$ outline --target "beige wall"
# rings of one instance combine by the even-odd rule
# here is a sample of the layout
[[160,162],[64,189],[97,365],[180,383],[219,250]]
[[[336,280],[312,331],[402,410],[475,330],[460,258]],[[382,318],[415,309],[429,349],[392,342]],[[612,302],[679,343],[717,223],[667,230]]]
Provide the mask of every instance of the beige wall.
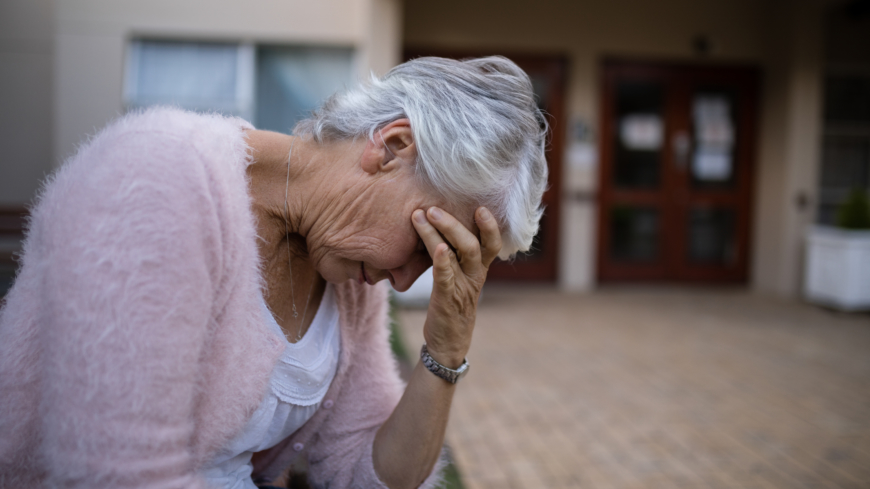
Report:
[[0,168],[0,206],[22,206],[32,198],[42,178],[73,153],[78,144],[123,111],[122,87],[127,42],[134,36],[348,46],[355,49],[359,76],[367,76],[370,71],[383,73],[400,61],[402,9],[401,0],[290,0],[278,2],[265,0],[243,2],[194,0],[137,2],[110,0],[7,0],[0,3]]
[[803,278],[804,237],[808,225],[813,222],[820,162],[823,46],[822,35],[824,8],[823,3],[804,0],[784,1],[774,3],[778,7],[770,13],[777,19],[769,24],[766,75],[762,96],[762,144],[760,150],[760,164],[756,179],[753,255],[751,282],[756,290],[781,296],[794,297],[798,295]]
[[401,61],[403,10],[401,0],[366,0],[363,5],[364,9],[363,16],[360,21],[362,32],[360,43],[362,47],[360,58],[360,75],[366,77],[371,72],[382,75]]
[[122,92],[125,50],[128,39],[137,36],[165,37],[175,39],[194,39],[311,44],[348,46],[356,49],[360,75],[372,70],[383,72],[399,61],[401,9],[399,0],[320,0],[313,2],[302,0],[269,1],[157,0],[146,2],[107,0],[65,0],[56,4],[55,48],[56,52],[54,92],[54,153],[56,162],[73,153],[77,143],[123,111]]
[[0,207],[19,207],[30,201],[44,175],[51,171],[51,106],[52,96],[51,83],[53,59],[52,54],[52,0],[0,1]]
[[[748,0],[711,1],[683,0],[660,0],[653,2],[633,0],[553,0],[530,2],[519,0],[443,0],[439,2],[407,2],[404,33],[406,46],[470,49],[479,51],[559,53],[569,56],[570,68],[567,106],[569,119],[581,119],[596,128],[599,119],[598,66],[605,55],[695,61],[702,63],[735,62],[761,66],[766,77],[760,142],[756,171],[755,233],[753,245],[752,286],[759,290],[790,296],[798,291],[801,232],[808,217],[795,211],[795,193],[815,190],[811,183],[817,167],[818,96],[819,70],[815,57],[820,43],[812,19],[814,2],[799,0],[792,2]],[[564,199],[561,230],[560,283],[565,289],[584,290],[594,286],[594,260],[595,204]],[[574,169],[567,164],[562,183],[565,197],[595,188],[594,171]],[[690,40],[701,33],[713,41],[710,55],[700,59],[693,51]],[[798,29],[808,29],[804,39],[797,35]]]

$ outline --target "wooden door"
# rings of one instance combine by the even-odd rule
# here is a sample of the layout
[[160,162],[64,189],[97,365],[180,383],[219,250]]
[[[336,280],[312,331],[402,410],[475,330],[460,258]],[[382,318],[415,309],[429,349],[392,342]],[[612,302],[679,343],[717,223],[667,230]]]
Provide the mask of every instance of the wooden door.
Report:
[[753,68],[696,66],[607,60],[603,65],[602,118],[600,136],[601,161],[598,230],[598,273],[600,281],[662,280],[720,282],[742,282],[746,280],[749,249],[751,178],[755,145],[758,74]]
[[566,60],[559,56],[512,55],[495,52],[464,52],[419,49],[405,51],[406,60],[421,56],[438,56],[459,59],[496,54],[501,54],[512,60],[530,76],[539,106],[546,114],[549,125],[549,131],[546,155],[549,171],[548,189],[542,198],[545,209],[538,234],[534,238],[532,248],[529,253],[519,254],[513,262],[496,262],[491,266],[488,276],[488,281],[530,281],[555,283],[557,275],[558,246],[559,238],[560,182],[565,129],[565,115],[564,106],[565,94]]

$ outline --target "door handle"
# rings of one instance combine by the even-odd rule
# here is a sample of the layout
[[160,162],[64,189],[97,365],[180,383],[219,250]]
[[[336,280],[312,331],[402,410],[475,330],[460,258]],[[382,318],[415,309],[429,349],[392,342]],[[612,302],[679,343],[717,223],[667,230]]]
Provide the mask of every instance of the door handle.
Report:
[[691,149],[691,138],[686,131],[679,131],[674,134],[672,141],[673,158],[676,169],[685,170],[688,164],[688,161]]

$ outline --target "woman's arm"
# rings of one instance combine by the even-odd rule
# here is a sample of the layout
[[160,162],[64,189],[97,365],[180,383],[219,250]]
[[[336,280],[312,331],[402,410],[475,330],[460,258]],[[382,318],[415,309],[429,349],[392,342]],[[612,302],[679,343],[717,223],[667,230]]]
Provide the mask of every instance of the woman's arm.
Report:
[[[480,207],[474,215],[481,234],[480,241],[454,217],[439,209],[432,207],[427,212],[415,211],[412,220],[417,231],[425,243],[433,260],[434,285],[424,330],[424,335],[430,355],[441,364],[454,369],[461,365],[470,346],[475,320],[477,303],[489,266],[501,249],[501,240],[496,221],[488,210]],[[452,399],[456,386],[431,373],[422,363],[418,361],[403,396],[391,415],[378,431],[373,446],[373,462],[378,476],[391,489],[416,488],[428,477],[437,461],[442,446]],[[441,235],[445,237],[456,251],[452,251]]]
[[207,337],[215,287],[210,249],[216,249],[219,239],[215,232],[216,215],[199,212],[212,197],[201,174],[202,168],[188,142],[158,131],[119,131],[117,124],[106,130],[69,162],[46,192],[46,200],[41,206],[43,284],[41,330],[44,352],[42,425],[45,468],[48,487],[178,488],[205,487],[205,482],[195,471],[192,447],[196,426],[193,418],[202,351]]

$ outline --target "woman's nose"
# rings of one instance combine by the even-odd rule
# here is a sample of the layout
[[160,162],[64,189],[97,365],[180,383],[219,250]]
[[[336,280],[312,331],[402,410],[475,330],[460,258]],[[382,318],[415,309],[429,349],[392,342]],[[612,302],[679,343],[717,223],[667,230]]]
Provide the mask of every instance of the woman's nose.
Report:
[[410,262],[403,266],[398,268],[392,269],[388,271],[392,277],[393,288],[401,293],[408,290],[411,286],[432,264],[431,258],[426,253],[424,258],[422,253],[413,258]]

